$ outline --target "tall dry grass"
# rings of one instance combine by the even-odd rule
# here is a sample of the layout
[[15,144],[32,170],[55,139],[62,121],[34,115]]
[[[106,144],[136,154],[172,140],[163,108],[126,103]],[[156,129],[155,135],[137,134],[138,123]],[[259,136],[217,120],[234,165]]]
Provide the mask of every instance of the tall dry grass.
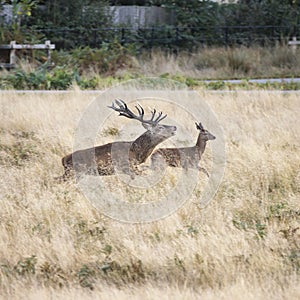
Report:
[[[71,150],[73,135],[77,122],[92,96],[75,92],[67,94],[1,94],[0,141],[0,194],[1,198],[0,225],[0,299],[96,299],[200,299],[298,299],[300,295],[300,219],[299,201],[300,191],[300,144],[299,97],[295,94],[280,94],[265,92],[252,93],[214,94],[203,92],[201,96],[217,114],[226,136],[227,164],[224,179],[217,195],[205,209],[200,210],[193,201],[189,201],[173,215],[163,220],[147,224],[123,224],[105,217],[90,204],[76,187],[75,181],[59,184],[53,178],[62,173],[60,158]],[[114,138],[106,132],[105,136],[99,136],[98,140],[104,143]],[[182,126],[187,126],[195,120],[180,120]],[[200,196],[196,191],[192,197],[195,201]],[[118,119],[114,126],[126,121]]]
[[171,75],[180,75],[198,78],[209,79],[255,78],[268,77],[297,77],[300,73],[300,63],[298,50],[294,53],[291,48],[285,45],[277,45],[273,47],[238,47],[234,48],[214,47],[204,47],[192,52],[186,52],[182,51],[177,54],[169,53],[159,50],[153,50],[150,54],[148,52],[138,58],[135,64],[137,72],[148,75],[153,75],[169,73]]

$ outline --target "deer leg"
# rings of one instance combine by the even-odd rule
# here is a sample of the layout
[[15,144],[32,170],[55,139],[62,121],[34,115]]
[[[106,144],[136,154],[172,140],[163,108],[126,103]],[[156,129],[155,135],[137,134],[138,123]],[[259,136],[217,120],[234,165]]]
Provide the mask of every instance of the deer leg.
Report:
[[64,173],[62,176],[54,177],[55,178],[53,179],[59,183],[65,182],[67,179],[67,175],[66,177]]
[[186,172],[188,172],[189,166],[187,162],[188,161],[184,161],[184,163],[182,165],[183,170]]
[[71,178],[73,174],[72,173],[72,168],[68,167],[67,165],[64,170],[64,174],[62,176],[54,177],[54,181],[55,180],[61,183],[62,182],[64,182]]
[[207,177],[209,177],[209,173],[208,172],[205,168],[198,166],[198,170],[201,171],[207,175]]
[[151,157],[151,162],[150,169],[153,171],[163,170],[166,166],[166,162],[163,156],[157,153],[154,153]]
[[144,165],[144,166],[139,165],[135,165],[134,169],[134,173],[137,175],[141,175],[145,174],[146,171],[149,170],[149,167]]
[[133,177],[136,177],[133,175],[142,175],[143,171],[137,164],[133,164],[131,167],[131,171],[130,173],[131,177],[135,178]]

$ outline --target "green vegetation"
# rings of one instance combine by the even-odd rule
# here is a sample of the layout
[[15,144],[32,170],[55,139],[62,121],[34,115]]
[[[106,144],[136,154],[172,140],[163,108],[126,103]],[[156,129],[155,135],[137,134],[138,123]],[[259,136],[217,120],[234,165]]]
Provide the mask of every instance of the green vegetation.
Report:
[[[96,1],[92,0],[87,1],[81,0],[58,0],[54,2],[49,0],[18,0],[7,1],[13,5],[13,15],[12,22],[8,25],[1,27],[0,43],[12,40],[19,42],[30,42],[41,40],[50,39],[57,44],[59,48],[69,49],[86,46],[99,47],[103,41],[112,42],[118,31],[117,38],[120,43],[130,44],[135,43],[141,48],[164,47],[172,49],[189,49],[203,45],[217,46],[228,45],[264,45],[269,42],[274,45],[274,41],[283,41],[299,32],[299,13],[300,5],[298,1],[242,0],[229,3],[219,3],[215,1],[181,0],[116,1],[100,0]],[[114,24],[107,8],[110,5],[127,5],[160,6],[171,12],[176,17],[172,25],[161,24],[158,30],[141,28],[137,31],[127,30],[119,31],[120,25]],[[121,27],[129,27],[125,22]]]
[[[259,89],[299,90],[299,83],[295,82],[287,83],[283,82],[251,83],[246,78],[269,78],[300,77],[300,67],[299,50],[295,53],[286,46],[245,48],[245,47],[228,49],[224,48],[201,48],[193,53],[181,52],[175,55],[167,51],[155,50],[148,52],[143,51],[138,57],[134,55],[135,51],[133,47],[125,47],[116,42],[111,44],[104,44],[99,50],[88,47],[74,49],[70,51],[54,51],[52,57],[54,66],[48,66],[44,61],[44,53],[37,52],[33,57],[27,53],[25,57],[19,57],[18,67],[8,72],[4,70],[0,73],[0,89],[59,90],[65,90],[77,86],[81,89],[103,89],[126,80],[151,76],[158,76],[175,80],[181,82],[194,89],[204,89],[227,90],[242,89],[246,90]],[[242,83],[236,84],[223,82],[227,79],[242,79]],[[204,80],[214,80],[208,83]]]
[[[23,71],[16,71],[15,73],[0,77],[0,89],[8,90],[12,89],[21,90],[67,90],[76,84],[81,90],[92,89],[103,89],[126,80],[136,78],[142,78],[142,75],[129,75],[113,77],[114,76],[103,77],[95,75],[90,78],[86,78],[83,76],[79,76],[77,71],[67,71],[61,68],[56,68],[51,71],[33,72],[26,73]],[[260,83],[250,82],[247,80],[243,80],[239,83],[233,83],[220,80],[206,81],[202,79],[197,79],[180,75],[161,74],[160,78],[166,78],[180,82],[185,84],[189,87],[193,89],[224,90],[300,90],[300,82],[272,82]]]
[[[52,52],[53,66],[46,65],[47,58],[44,51],[17,51],[18,58],[16,68],[8,73],[4,69],[0,73],[0,89],[39,89],[52,90],[69,89],[75,85],[82,89],[102,89],[124,80],[148,76],[163,76],[186,83],[190,88],[211,89],[283,89],[294,90],[300,88],[297,83],[281,83],[253,84],[248,82],[246,78],[295,77],[300,76],[300,59],[299,50],[292,51],[285,43],[293,35],[297,35],[300,9],[297,1],[257,1],[237,1],[237,3],[222,4],[211,1],[159,1],[85,1],[81,0],[65,1],[24,1],[11,1],[13,8],[13,17],[11,23],[2,23],[0,30],[0,43],[7,43],[14,39],[18,43],[39,43],[49,39],[56,44],[56,50]],[[160,26],[157,30],[153,28],[140,28],[136,31],[114,25],[105,8],[110,4],[116,5],[120,4],[129,5],[133,3],[139,5],[157,5],[173,10],[176,15],[176,24]],[[223,79],[244,79],[240,85],[224,84]],[[1,51],[1,62],[7,61],[9,54]],[[209,78],[218,82],[205,83]],[[241,28],[237,26],[251,26]]]

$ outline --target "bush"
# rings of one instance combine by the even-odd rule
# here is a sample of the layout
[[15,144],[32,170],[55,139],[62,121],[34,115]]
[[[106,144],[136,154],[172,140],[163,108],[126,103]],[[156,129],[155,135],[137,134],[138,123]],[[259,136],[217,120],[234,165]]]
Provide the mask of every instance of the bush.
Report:
[[76,72],[71,73],[65,70],[65,68],[57,68],[51,73],[46,74],[46,89],[50,89],[63,90],[68,89],[71,85],[73,81],[77,79]]
[[47,90],[54,89],[62,90],[67,89],[71,86],[72,82],[77,79],[76,72],[71,72],[62,67],[58,67],[49,72],[44,69],[33,72],[26,73],[24,70],[18,70],[13,74],[9,74],[0,78],[0,88],[5,89],[30,90],[38,90],[43,89]]

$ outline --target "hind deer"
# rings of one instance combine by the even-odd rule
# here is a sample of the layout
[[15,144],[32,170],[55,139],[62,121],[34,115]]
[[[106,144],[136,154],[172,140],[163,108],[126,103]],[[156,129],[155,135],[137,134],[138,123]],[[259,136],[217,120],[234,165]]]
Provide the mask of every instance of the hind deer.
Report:
[[195,123],[196,127],[199,131],[198,139],[195,146],[191,147],[177,148],[159,148],[152,154],[151,159],[151,169],[155,170],[163,163],[162,158],[167,166],[184,168],[186,170],[189,168],[197,169],[204,172],[209,178],[209,175],[205,168],[200,167],[199,163],[204,152],[206,147],[207,140],[213,140],[217,138],[208,131],[204,129],[201,123]]
[[[128,107],[126,103],[120,99],[117,99],[108,107],[120,113],[118,115],[139,121],[147,131],[133,141],[123,141],[115,142],[87,149],[76,151],[62,158],[62,165],[63,163],[65,173],[59,178],[65,180],[69,177],[74,170],[74,162],[81,166],[83,173],[103,176],[108,175],[112,175],[116,173],[115,166],[121,166],[122,172],[129,174],[133,177],[133,172],[137,174],[137,165],[144,163],[158,144],[175,135],[177,129],[176,126],[162,125],[158,123],[167,117],[167,115],[163,116],[161,111],[156,116],[156,110],[151,111],[152,115],[148,120],[144,119],[144,109],[139,105],[135,107],[139,115],[134,114]],[[96,164],[97,172],[93,168]]]

